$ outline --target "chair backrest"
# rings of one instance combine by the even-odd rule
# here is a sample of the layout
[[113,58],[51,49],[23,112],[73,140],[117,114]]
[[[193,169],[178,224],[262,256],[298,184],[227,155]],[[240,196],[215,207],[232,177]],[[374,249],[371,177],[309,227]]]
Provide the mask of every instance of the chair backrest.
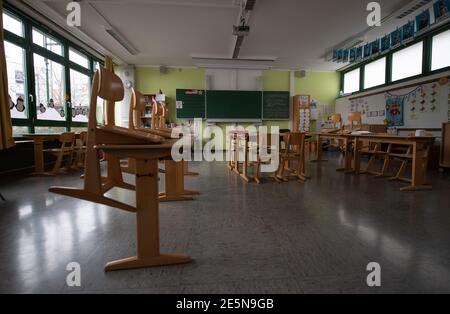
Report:
[[355,126],[362,126],[362,116],[361,112],[351,112],[348,116],[348,120],[351,124],[351,125],[352,130]]
[[71,132],[66,132],[68,133],[64,133],[59,136],[59,141],[64,144],[65,143],[70,143],[74,142],[75,137],[75,133]]
[[337,128],[337,124],[339,124],[341,128],[342,126],[342,115],[340,114],[334,114],[330,116],[329,120],[332,122],[333,122],[335,128]]
[[287,135],[287,137],[285,153],[287,155],[294,153],[300,153],[304,150],[306,134],[304,133],[296,132],[292,132]]
[[133,88],[132,91],[132,96],[130,101],[129,124],[129,129],[131,129],[135,130],[140,128],[143,126],[142,119],[141,119],[146,108],[147,104],[146,99],[143,95],[143,94]]

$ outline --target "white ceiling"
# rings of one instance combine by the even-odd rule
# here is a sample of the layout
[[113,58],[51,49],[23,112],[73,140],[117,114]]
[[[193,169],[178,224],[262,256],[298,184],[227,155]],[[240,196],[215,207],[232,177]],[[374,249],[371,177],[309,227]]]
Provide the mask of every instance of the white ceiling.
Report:
[[[76,34],[89,44],[94,43],[115,56],[119,63],[143,65],[195,66],[192,56],[231,58],[235,42],[232,33],[232,26],[238,21],[239,9],[238,0],[84,0],[82,7],[82,25]],[[278,58],[272,67],[283,69],[305,69],[311,71],[326,71],[335,70],[339,65],[324,61],[326,52],[355,36],[369,40],[392,30],[395,24],[404,23],[394,17],[387,20],[383,27],[369,30],[366,21],[367,16],[366,5],[372,1],[354,0],[257,0],[250,19],[251,31],[241,49],[240,58]],[[34,8],[49,16],[56,14],[64,17],[67,0],[33,0]],[[139,55],[131,55],[109,35],[104,30],[107,23],[116,28],[139,51]],[[385,18],[393,13],[417,2],[404,0],[379,0]]]

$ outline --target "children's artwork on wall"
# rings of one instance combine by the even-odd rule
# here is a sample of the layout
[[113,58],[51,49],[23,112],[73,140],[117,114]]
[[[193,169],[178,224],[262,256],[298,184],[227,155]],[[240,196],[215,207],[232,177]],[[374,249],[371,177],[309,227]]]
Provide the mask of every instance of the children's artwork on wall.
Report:
[[347,49],[343,51],[343,62],[346,63],[349,61],[349,50]]
[[349,58],[350,63],[354,63],[356,60],[356,48],[352,48],[354,49],[350,49]]
[[394,49],[400,46],[401,44],[401,31],[402,30],[398,29],[394,31],[390,34],[391,42],[391,48]]
[[338,62],[342,62],[343,56],[343,50],[338,50],[337,53],[337,60]]
[[387,93],[386,96],[386,117],[385,121],[386,125],[390,127],[395,126],[399,127],[400,126],[404,126],[404,108],[405,96],[398,96]]
[[415,25],[414,21],[410,21],[402,27],[402,42],[405,43],[410,41],[413,40],[415,31]]
[[421,32],[429,28],[430,24],[430,12],[431,11],[427,10],[423,12],[416,17],[417,31],[417,32]]
[[335,49],[333,51],[333,61],[337,61],[338,59],[338,51],[339,50]]
[[356,61],[359,61],[363,59],[363,48],[362,46],[357,48],[356,49]]
[[439,22],[450,17],[450,0],[439,0],[433,5],[435,18],[436,22]]
[[380,41],[378,38],[377,40],[371,43],[371,54],[373,55],[377,55],[380,51]]
[[381,39],[381,52],[385,52],[389,50],[391,47],[391,37],[387,35]]
[[366,58],[370,57],[371,53],[371,46],[369,43],[365,45],[364,48],[364,58]]

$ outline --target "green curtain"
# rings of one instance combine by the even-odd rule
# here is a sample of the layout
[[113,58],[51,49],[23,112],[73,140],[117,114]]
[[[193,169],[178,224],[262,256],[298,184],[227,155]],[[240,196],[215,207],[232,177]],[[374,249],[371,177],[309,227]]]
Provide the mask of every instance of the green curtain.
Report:
[[12,133],[12,124],[10,110],[9,106],[8,87],[8,79],[7,72],[5,51],[4,44],[3,21],[3,0],[0,0],[0,150],[7,149],[15,145]]

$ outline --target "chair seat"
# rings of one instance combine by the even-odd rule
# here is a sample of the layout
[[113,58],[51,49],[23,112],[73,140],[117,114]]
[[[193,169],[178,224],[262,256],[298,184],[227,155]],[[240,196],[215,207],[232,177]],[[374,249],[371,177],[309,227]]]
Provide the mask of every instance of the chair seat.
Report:
[[366,155],[372,155],[381,156],[385,156],[389,155],[389,153],[384,151],[374,151],[367,149],[364,149],[360,150],[360,153]]

